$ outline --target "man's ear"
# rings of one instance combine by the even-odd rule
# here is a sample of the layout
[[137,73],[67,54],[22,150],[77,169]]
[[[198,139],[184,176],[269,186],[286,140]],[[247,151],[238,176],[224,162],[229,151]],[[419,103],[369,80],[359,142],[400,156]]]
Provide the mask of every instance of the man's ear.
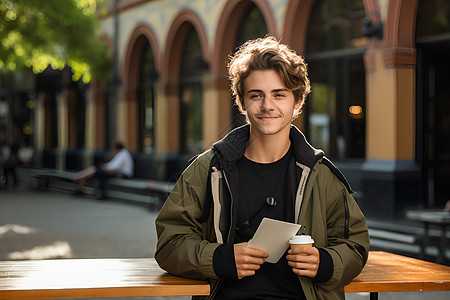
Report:
[[304,103],[305,102],[301,99],[296,99],[296,101],[294,107],[295,110],[300,110]]
[[240,104],[242,105],[240,105],[242,112],[246,112],[247,110],[247,108],[245,104],[245,101],[241,101]]

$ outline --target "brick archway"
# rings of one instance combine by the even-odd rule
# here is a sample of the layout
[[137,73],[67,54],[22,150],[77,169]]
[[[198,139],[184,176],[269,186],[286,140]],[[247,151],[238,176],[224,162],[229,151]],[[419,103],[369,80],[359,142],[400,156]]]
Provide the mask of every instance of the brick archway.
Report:
[[389,66],[406,65],[416,65],[415,41],[416,23],[418,8],[420,0],[400,0],[394,1],[390,0],[387,11],[387,15],[384,32],[384,48],[386,48],[384,55],[385,64]]
[[151,30],[147,25],[143,24],[139,24],[133,31],[131,35],[125,57],[123,75],[122,77],[125,79],[125,83],[127,91],[127,96],[129,93],[129,91],[134,90],[138,87],[140,64],[140,58],[144,49],[144,43],[147,42],[149,43],[152,50],[155,62],[155,68],[160,73],[161,61],[159,53],[159,48],[155,36]]
[[165,119],[160,122],[160,124],[164,123],[164,133],[165,139],[164,143],[168,151],[175,152],[179,151],[180,147],[180,114],[179,91],[180,67],[184,51],[183,46],[188,36],[191,27],[193,27],[199,39],[203,58],[204,61],[209,62],[209,48],[205,29],[199,17],[192,10],[184,9],[174,19],[167,35],[166,44],[162,61],[161,80],[162,87],[164,91],[164,104],[163,102],[164,110],[160,112],[164,115]]
[[126,107],[126,123],[128,135],[127,136],[127,144],[130,149],[138,149],[138,135],[139,131],[138,124],[138,117],[137,113],[138,107],[138,101],[136,92],[139,87],[139,78],[142,54],[146,47],[146,43],[148,43],[153,53],[156,71],[160,71],[160,60],[159,49],[156,38],[151,29],[145,24],[138,24],[131,34],[128,44],[128,46],[125,57],[123,73],[125,91]]
[[178,45],[183,44],[186,39],[188,33],[189,25],[193,26],[199,38],[203,56],[203,59],[208,63],[210,57],[208,43],[204,27],[198,16],[192,10],[185,9],[176,16],[171,26],[167,36],[164,54],[162,61],[162,68],[161,73],[166,92],[170,94],[176,93],[179,79],[179,68],[184,48]]
[[270,7],[265,0],[256,0],[252,1],[246,0],[230,0],[232,1],[227,1],[222,11],[222,13],[218,22],[215,38],[213,58],[211,64],[211,71],[219,77],[226,80],[226,72],[227,74],[226,65],[228,60],[228,56],[232,53],[238,29],[239,24],[246,10],[252,3],[260,9],[265,19],[269,34],[277,36],[275,20]]
[[306,38],[311,11],[315,0],[290,0],[286,8],[286,12],[285,19],[283,27],[283,43],[290,45],[294,49],[300,54],[303,54],[305,50]]

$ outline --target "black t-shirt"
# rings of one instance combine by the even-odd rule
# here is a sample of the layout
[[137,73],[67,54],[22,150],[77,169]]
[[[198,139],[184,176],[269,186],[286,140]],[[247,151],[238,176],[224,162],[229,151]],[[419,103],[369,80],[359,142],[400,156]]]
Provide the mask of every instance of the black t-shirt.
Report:
[[[234,243],[246,242],[253,236],[263,217],[292,222],[294,218],[293,198],[285,196],[291,194],[286,192],[286,174],[292,152],[292,147],[284,157],[274,163],[262,164],[251,161],[244,157],[237,162],[239,170],[239,203],[237,217],[238,229]],[[218,293],[217,299],[306,299],[303,292],[297,276],[288,265],[285,257],[287,253],[276,264],[264,263],[254,276],[246,277],[240,280],[226,279]]]

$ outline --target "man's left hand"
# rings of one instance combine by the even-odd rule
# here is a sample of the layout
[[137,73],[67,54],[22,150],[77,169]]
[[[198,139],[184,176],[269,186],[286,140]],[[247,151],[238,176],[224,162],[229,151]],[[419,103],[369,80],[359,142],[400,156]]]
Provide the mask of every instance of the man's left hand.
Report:
[[288,251],[288,255],[286,257],[288,264],[292,269],[295,274],[296,274],[313,278],[317,275],[318,267],[319,269],[320,257],[319,252],[316,247],[304,246],[297,246],[299,247],[292,248]]

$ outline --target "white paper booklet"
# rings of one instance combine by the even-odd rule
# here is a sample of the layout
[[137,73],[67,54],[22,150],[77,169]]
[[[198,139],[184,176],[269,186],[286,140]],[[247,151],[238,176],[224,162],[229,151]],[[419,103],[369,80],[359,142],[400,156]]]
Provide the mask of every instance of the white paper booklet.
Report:
[[266,262],[275,263],[280,259],[289,246],[289,240],[297,233],[301,226],[302,225],[266,218],[263,219],[253,237],[250,241],[248,246],[254,248],[262,249],[268,252],[269,256],[266,260]]

